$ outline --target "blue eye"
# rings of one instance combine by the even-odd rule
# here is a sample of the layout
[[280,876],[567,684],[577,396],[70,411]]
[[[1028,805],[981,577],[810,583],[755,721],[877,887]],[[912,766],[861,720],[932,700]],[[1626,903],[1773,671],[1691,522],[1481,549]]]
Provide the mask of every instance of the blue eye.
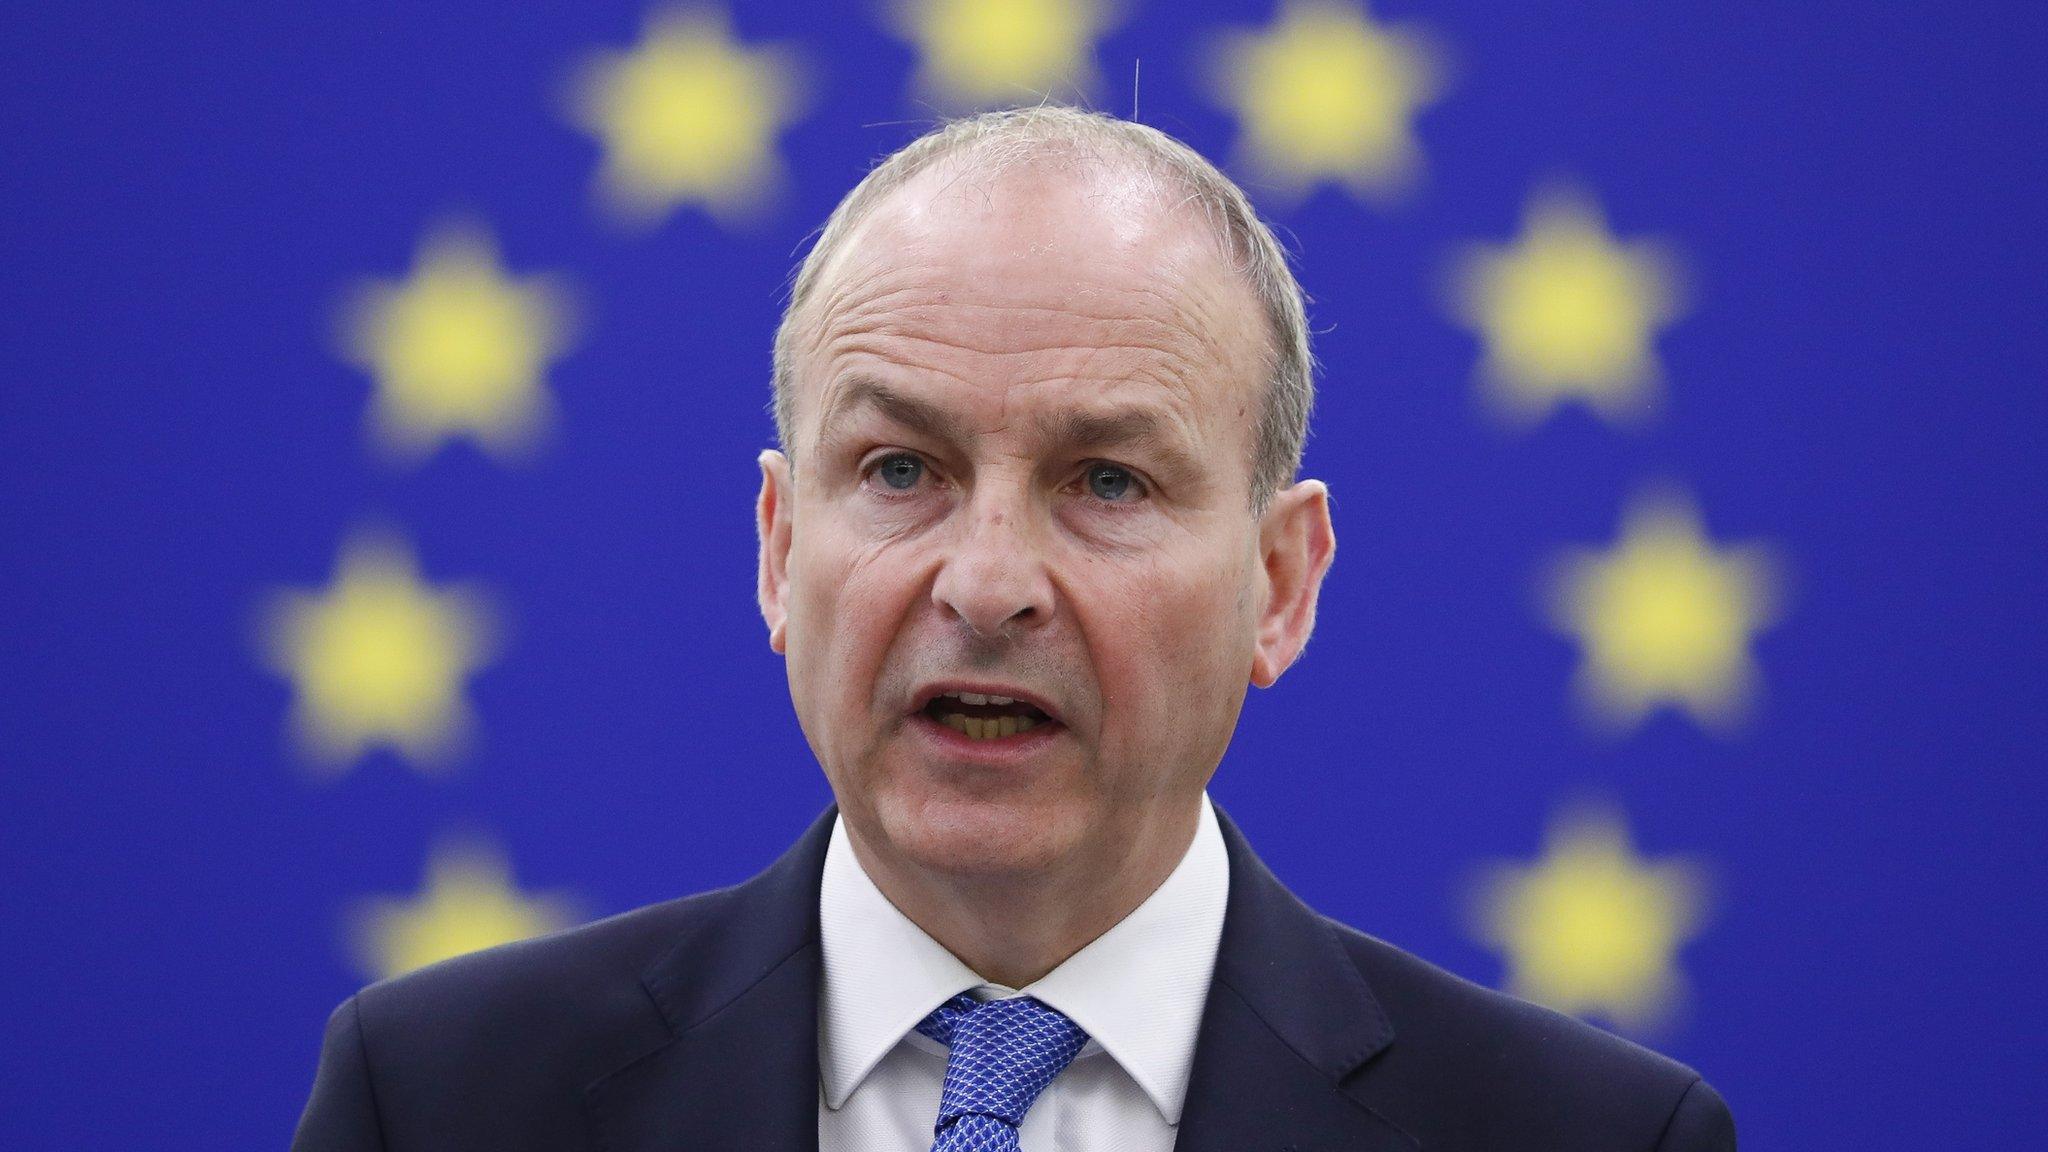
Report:
[[908,491],[916,486],[924,471],[924,461],[913,455],[900,453],[883,458],[876,466],[875,473],[888,488],[901,491]]
[[1089,489],[1094,496],[1105,501],[1116,502],[1123,500],[1132,490],[1137,483],[1132,473],[1128,470],[1112,464],[1096,464],[1089,467],[1087,477]]

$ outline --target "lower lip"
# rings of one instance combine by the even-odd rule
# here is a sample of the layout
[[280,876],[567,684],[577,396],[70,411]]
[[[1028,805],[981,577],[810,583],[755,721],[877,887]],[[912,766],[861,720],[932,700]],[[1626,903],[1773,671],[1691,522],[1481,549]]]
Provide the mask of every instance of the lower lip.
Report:
[[1065,730],[1064,725],[1051,721],[1041,722],[1030,729],[1010,736],[987,739],[975,739],[920,712],[912,715],[910,727],[937,748],[948,759],[995,767],[1019,765],[1041,752]]

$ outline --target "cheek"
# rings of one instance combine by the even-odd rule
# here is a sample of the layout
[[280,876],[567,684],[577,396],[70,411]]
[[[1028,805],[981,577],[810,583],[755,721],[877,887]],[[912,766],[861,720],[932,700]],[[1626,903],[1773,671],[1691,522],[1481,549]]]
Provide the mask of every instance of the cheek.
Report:
[[1115,725],[1143,743],[1160,741],[1159,732],[1185,731],[1191,740],[1200,735],[1184,725],[1186,717],[1232,714],[1248,678],[1253,640],[1243,568],[1218,557],[1168,557],[1112,574],[1099,602],[1110,610],[1094,615],[1096,661],[1102,673],[1105,711],[1122,718]]
[[877,671],[915,593],[915,557],[900,555],[902,548],[834,528],[829,516],[819,520],[822,530],[792,545],[790,565],[792,587],[788,648],[791,665],[815,700],[836,700],[843,709],[850,700],[864,708],[871,695]]

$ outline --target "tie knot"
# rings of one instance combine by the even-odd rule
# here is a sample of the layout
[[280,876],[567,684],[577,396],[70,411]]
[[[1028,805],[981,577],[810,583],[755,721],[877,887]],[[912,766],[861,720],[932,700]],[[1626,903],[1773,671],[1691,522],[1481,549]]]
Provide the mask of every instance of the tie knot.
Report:
[[992,1117],[1014,1129],[1035,1100],[1086,1044],[1088,1034],[1064,1015],[1029,996],[980,1002],[963,993],[937,1008],[916,1027],[919,1032],[950,1047],[938,1122],[940,1133],[962,1116]]

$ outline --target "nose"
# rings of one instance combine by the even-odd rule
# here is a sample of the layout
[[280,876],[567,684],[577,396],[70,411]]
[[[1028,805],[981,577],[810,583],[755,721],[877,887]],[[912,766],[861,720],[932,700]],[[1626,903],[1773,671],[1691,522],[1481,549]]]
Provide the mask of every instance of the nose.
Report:
[[980,637],[994,638],[1020,629],[1035,628],[1050,618],[1053,610],[1053,587],[1038,541],[1025,515],[1014,506],[979,501],[963,511],[969,520],[956,544],[950,549],[936,577],[931,594],[939,609],[956,617]]

